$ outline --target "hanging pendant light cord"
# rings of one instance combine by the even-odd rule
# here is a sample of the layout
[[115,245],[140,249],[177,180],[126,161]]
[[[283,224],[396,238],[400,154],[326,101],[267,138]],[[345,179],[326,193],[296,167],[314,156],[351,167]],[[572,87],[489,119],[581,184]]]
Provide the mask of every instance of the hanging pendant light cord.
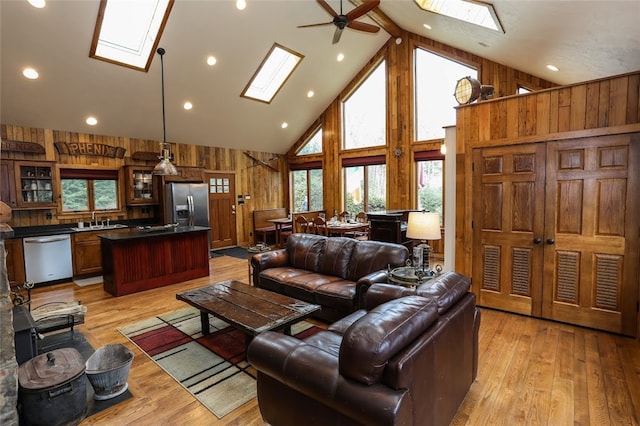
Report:
[[166,125],[165,102],[165,97],[164,76],[164,72],[163,55],[165,54],[165,50],[162,48],[158,48],[157,51],[161,58],[161,80],[162,106],[163,128],[163,149],[166,149],[167,142],[166,141]]

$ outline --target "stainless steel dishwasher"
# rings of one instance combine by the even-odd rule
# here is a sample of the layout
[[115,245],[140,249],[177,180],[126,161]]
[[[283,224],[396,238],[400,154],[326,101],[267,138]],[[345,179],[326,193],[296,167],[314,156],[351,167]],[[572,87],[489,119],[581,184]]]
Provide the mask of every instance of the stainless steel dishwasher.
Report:
[[58,235],[27,237],[23,239],[26,280],[38,283],[72,278],[72,260],[70,236],[69,234]]

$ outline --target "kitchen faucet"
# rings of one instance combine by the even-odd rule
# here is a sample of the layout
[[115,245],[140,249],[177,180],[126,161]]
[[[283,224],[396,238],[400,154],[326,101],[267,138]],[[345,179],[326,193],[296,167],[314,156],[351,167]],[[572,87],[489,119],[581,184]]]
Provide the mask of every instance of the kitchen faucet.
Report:
[[[98,225],[96,217],[96,211],[92,211],[92,220],[95,224],[95,226],[99,226]],[[90,226],[92,226],[91,223]]]

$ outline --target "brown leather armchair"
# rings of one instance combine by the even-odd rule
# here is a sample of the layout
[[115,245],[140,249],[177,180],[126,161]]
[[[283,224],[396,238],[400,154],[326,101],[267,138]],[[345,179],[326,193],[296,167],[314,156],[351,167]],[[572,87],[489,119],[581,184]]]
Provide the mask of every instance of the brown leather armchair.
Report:
[[264,420],[273,426],[324,425],[446,425],[450,423],[476,376],[477,368],[478,332],[480,314],[475,305],[475,295],[469,291],[469,279],[456,273],[446,273],[414,290],[386,284],[373,284],[365,297],[366,307],[332,324],[328,329],[301,340],[275,332],[259,334],[248,347],[248,359],[257,370],[258,403]]

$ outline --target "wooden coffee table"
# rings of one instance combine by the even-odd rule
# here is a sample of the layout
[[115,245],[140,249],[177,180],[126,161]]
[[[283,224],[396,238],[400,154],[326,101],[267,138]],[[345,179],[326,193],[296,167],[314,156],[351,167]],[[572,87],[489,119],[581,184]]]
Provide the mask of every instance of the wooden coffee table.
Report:
[[319,305],[312,304],[237,281],[227,281],[176,294],[176,298],[200,310],[202,331],[203,335],[210,334],[209,320],[208,315],[212,315],[225,321],[244,332],[247,337],[246,342],[247,346],[254,336],[267,330],[280,331],[290,334],[291,325],[307,318],[320,309]]

